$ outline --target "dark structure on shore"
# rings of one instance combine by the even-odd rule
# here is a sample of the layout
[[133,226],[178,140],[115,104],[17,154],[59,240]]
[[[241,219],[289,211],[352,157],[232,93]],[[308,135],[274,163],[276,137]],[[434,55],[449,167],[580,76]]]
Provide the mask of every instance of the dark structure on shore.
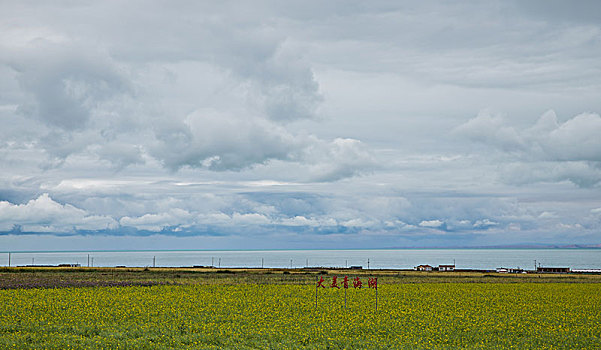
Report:
[[544,267],[538,266],[536,272],[539,273],[570,273],[570,268],[568,267]]

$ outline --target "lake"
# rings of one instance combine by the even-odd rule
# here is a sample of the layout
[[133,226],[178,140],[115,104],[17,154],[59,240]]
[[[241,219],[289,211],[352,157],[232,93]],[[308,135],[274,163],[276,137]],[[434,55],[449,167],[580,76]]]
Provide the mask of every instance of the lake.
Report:
[[[535,261],[542,266],[569,267],[573,269],[601,269],[601,249],[374,249],[370,250],[287,250],[185,251],[107,251],[55,252],[12,252],[10,258],[10,266],[31,265],[54,265],[66,263],[79,264],[83,266],[110,267],[118,266],[137,267],[151,266],[162,267],[206,266],[229,267],[301,268],[306,266],[333,267],[361,266],[365,268],[376,268],[410,269],[421,264],[437,265],[455,263],[458,269],[494,269],[498,267],[533,269]],[[0,265],[8,266],[9,253],[1,253],[0,258]]]

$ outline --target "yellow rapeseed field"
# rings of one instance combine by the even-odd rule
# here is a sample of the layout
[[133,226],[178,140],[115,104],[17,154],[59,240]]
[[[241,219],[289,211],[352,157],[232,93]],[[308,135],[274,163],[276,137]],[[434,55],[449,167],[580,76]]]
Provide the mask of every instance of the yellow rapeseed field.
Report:
[[527,283],[485,284],[459,283],[379,285],[379,308],[375,311],[375,289],[348,289],[348,307],[344,309],[344,290],[329,288],[319,290],[318,305],[315,309],[315,287],[310,285],[201,285],[0,290],[0,348],[70,349],[75,348],[134,349],[174,348],[284,348],[361,349],[366,348],[417,349],[498,348],[533,349],[570,348],[574,349],[601,348],[601,284]]

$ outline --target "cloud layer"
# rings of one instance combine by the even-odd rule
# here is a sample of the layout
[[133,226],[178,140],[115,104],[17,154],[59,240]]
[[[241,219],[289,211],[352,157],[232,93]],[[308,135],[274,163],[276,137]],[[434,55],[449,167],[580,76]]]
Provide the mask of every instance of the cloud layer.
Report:
[[150,248],[154,237],[195,237],[222,249],[252,241],[255,248],[446,246],[531,242],[552,243],[598,243],[601,239],[601,137],[601,64],[601,24],[598,1],[583,1],[567,6],[545,1],[488,3],[320,2],[186,3],[86,1],[77,4],[12,2],[0,5],[0,190],[0,245],[21,247],[40,234],[77,236],[92,242],[99,237],[146,237]]

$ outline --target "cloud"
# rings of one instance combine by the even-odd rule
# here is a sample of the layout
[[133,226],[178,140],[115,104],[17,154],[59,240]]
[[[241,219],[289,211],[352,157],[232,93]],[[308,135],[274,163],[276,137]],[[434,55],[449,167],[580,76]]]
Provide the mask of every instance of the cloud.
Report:
[[[235,25],[217,20],[207,22],[198,35],[206,37],[205,46],[197,45],[198,38],[170,41],[163,53],[174,51],[157,62],[153,59],[123,58],[131,54],[127,45],[132,37],[119,37],[118,43],[125,46],[112,47],[83,45],[77,37],[63,33],[57,37],[41,31],[39,35],[16,45],[3,41],[5,52],[0,58],[11,68],[20,91],[17,111],[27,119],[43,121],[41,125],[30,123],[30,135],[10,133],[10,139],[25,138],[23,142],[47,157],[44,168],[62,167],[68,157],[108,162],[111,168],[118,170],[156,160],[173,172],[185,167],[208,169],[214,171],[239,171],[276,160],[310,165],[311,175],[304,177],[324,181],[333,181],[361,174],[373,165],[365,145],[357,140],[338,138],[326,140],[298,132],[287,124],[295,120],[314,119],[322,97],[310,66],[302,57],[302,53],[272,28],[250,23]],[[189,93],[200,83],[187,77],[197,73],[205,79],[200,94]],[[190,60],[184,63],[172,54],[185,55]]]
[[518,151],[522,154],[543,160],[560,161],[590,161],[597,162],[601,161],[601,140],[598,136],[601,131],[601,115],[593,113],[583,113],[575,116],[562,123],[558,122],[556,114],[551,110],[542,115],[532,127],[520,130],[507,125],[506,121],[501,117],[492,115],[487,112],[480,112],[478,116],[459,126],[454,131],[458,136],[467,138],[473,141],[493,146],[502,151]]
[[[598,5],[560,6],[543,4],[454,2],[444,3],[286,3],[259,1],[251,3],[192,2],[173,5],[157,2],[89,2],[85,4],[8,2],[2,5],[0,39],[0,196],[11,215],[2,217],[1,226],[22,242],[28,241],[18,235],[34,231],[101,236],[163,236],[162,243],[183,236],[198,236],[198,243],[219,235],[224,249],[237,240],[243,248],[250,240],[280,247],[312,247],[317,242],[343,243],[353,247],[437,245],[548,240],[599,240],[598,192],[601,187],[599,93],[599,42],[601,27],[593,17]],[[39,194],[48,192],[49,208],[22,215],[29,202],[40,201]],[[56,216],[44,214],[56,206]]]
[[601,169],[598,164],[578,161],[556,161],[552,162],[546,161],[533,161],[531,162],[515,162],[504,164],[500,167],[499,178],[506,183],[520,185],[524,185],[534,183],[555,183],[564,181],[568,181],[580,187],[587,188],[593,187],[597,185],[601,182]]
[[[540,135],[535,136],[549,158],[564,161],[584,161],[601,162],[601,130],[601,115],[590,113],[583,113],[572,118],[563,123],[558,125],[547,133],[542,132]],[[545,121],[543,116],[539,121],[545,123],[553,123],[553,120]]]
[[497,226],[500,224],[497,222],[492,221],[488,219],[483,219],[481,220],[477,220],[473,225],[474,228],[483,229],[492,227]]
[[27,116],[35,118],[51,126],[67,130],[83,129],[93,114],[106,112],[103,107],[108,102],[117,96],[127,93],[131,88],[129,80],[106,53],[83,46],[71,43],[55,43],[42,39],[32,41],[26,48],[14,49],[7,52],[5,60],[17,73],[16,77],[23,90],[25,99],[18,107],[18,111]]
[[303,156],[310,165],[309,167],[311,175],[310,180],[320,182],[330,182],[366,173],[372,171],[378,167],[378,163],[376,159],[364,143],[358,140],[338,138],[328,143],[320,141],[306,148]]
[[440,220],[436,219],[432,220],[425,220],[421,221],[418,225],[422,227],[433,228],[438,228],[444,225],[444,222]]
[[15,204],[5,201],[0,201],[0,231],[11,231],[16,228],[20,231],[27,232],[75,233],[79,231],[95,231],[113,229],[117,227],[117,222],[110,217],[89,214],[84,210],[80,209],[68,204],[62,204],[55,202],[47,193],[40,195],[37,199],[33,199],[24,204]]
[[139,230],[153,231],[157,232],[170,227],[187,226],[192,218],[191,214],[185,210],[177,208],[172,208],[169,212],[157,214],[145,214],[139,217],[131,217],[125,216],[120,219],[119,222],[121,226],[129,227],[133,227]]
[[601,180],[601,139],[597,136],[601,134],[601,116],[593,113],[583,113],[575,116],[562,123],[558,122],[556,114],[552,111],[548,111],[540,117],[536,123],[530,128],[519,129],[509,126],[503,118],[484,112],[456,128],[454,132],[457,136],[492,147],[512,160],[501,164],[501,179],[509,183],[522,184],[534,182],[555,182],[567,180],[579,186],[586,187],[596,186]]
[[465,137],[473,141],[488,144],[498,148],[504,151],[510,151],[521,150],[525,146],[522,139],[515,129],[505,125],[504,118],[498,115],[493,115],[485,111],[480,113],[474,118],[456,128],[454,132],[461,137]]
[[162,123],[155,131],[157,141],[151,146],[150,153],[171,169],[177,169],[183,166],[198,167],[205,167],[212,170],[238,170],[252,165],[264,163],[271,159],[288,159],[303,146],[301,141],[284,129],[263,119],[244,116],[237,116],[218,112],[214,110],[197,110],[189,115],[179,124],[174,123],[167,127]]

